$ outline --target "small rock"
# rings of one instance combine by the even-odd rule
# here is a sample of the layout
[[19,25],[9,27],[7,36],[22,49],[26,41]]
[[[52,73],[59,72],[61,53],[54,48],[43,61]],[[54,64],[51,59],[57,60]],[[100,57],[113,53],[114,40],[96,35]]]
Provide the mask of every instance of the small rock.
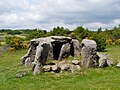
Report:
[[120,60],[116,66],[117,67],[119,67],[120,69]]
[[70,67],[70,65],[68,64],[62,64],[59,66],[61,70],[68,70]]
[[47,66],[43,66],[43,70],[46,72],[49,72],[51,70],[51,66],[49,65],[45,65]]
[[79,65],[75,65],[75,66],[77,70],[81,70],[81,67]]
[[16,76],[18,78],[20,78],[27,75],[27,73],[25,72],[21,73],[17,73]]
[[59,69],[58,65],[52,65],[52,71],[57,73],[60,72],[60,67]]
[[21,78],[22,76],[22,75],[18,73],[19,74],[16,74],[17,79],[18,78]]
[[100,56],[99,61],[99,67],[105,67],[109,66],[107,62],[107,54],[99,54],[99,58]]
[[58,68],[58,66],[56,65],[52,65],[52,71],[56,71]]
[[77,60],[73,60],[72,63],[75,65],[79,65],[80,63],[81,62]]
[[111,66],[115,63],[111,60],[107,60],[108,67],[109,66]]
[[75,65],[71,64],[70,65],[69,64],[71,73],[74,73],[75,71]]
[[99,63],[99,67],[105,67],[109,66],[106,59],[102,59]]

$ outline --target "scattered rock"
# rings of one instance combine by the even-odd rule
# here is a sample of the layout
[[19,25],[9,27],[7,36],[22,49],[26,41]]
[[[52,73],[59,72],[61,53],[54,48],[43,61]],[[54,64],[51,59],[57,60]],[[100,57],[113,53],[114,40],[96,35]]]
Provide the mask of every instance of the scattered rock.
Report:
[[59,66],[61,70],[65,70],[66,72],[70,67],[70,65],[68,64],[62,64]]
[[71,73],[74,73],[75,71],[75,65],[71,64],[70,65],[69,64]]
[[107,60],[108,67],[109,66],[111,66],[115,63],[111,60]]
[[43,70],[46,72],[52,71],[51,70],[52,67],[49,65],[45,65],[44,67],[43,65]]
[[59,69],[58,65],[52,65],[52,71],[58,73],[60,72],[60,67]]
[[21,78],[22,76],[22,75],[18,73],[19,74],[16,74],[17,79],[18,78]]
[[58,66],[56,65],[52,65],[52,71],[54,71],[58,70]]
[[102,59],[101,61],[100,59],[99,67],[105,67],[109,66],[107,62],[107,59]]
[[77,60],[73,60],[72,63],[75,65],[79,65],[80,63],[81,62]]
[[119,67],[120,69],[120,60],[116,66],[117,67]]
[[108,60],[107,58],[107,54],[99,54],[100,59],[99,60],[99,67],[105,67],[113,65],[113,61],[112,60]]
[[75,66],[77,70],[81,70],[81,67],[79,65],[75,65]]
[[27,73],[25,72],[21,73],[17,73],[16,75],[16,78],[20,78],[27,75]]

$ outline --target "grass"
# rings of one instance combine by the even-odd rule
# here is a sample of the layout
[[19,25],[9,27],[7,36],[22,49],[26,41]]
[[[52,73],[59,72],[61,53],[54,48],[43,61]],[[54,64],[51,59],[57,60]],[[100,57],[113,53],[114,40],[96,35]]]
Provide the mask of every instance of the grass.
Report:
[[[27,51],[28,50],[19,50],[21,51],[9,52],[5,52],[1,54],[0,55],[0,90],[120,90],[120,69],[115,67],[115,66],[104,68],[88,69],[81,73],[81,72],[73,74],[69,73],[61,74],[47,73],[43,73],[37,76],[33,76],[31,72],[29,72],[29,74],[21,78],[17,78],[15,77],[16,73],[22,71],[23,69],[27,69],[23,66],[18,66],[19,60]],[[110,58],[112,58],[116,63],[120,55],[120,47],[118,46],[107,47],[107,52],[103,52],[109,54]]]

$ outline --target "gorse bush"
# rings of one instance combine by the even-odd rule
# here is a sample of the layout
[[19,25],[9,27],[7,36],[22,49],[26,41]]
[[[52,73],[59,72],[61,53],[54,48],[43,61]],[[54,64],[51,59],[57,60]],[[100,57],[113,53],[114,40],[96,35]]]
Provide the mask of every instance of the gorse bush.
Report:
[[109,38],[108,40],[107,38],[105,43],[108,45],[113,45],[113,43],[112,39]]
[[120,45],[120,39],[116,39],[115,44],[116,45]]
[[16,50],[23,48],[23,49],[27,48],[27,45],[24,41],[24,39],[16,36],[9,36],[5,37],[5,38],[7,46],[8,45],[12,48],[14,48]]

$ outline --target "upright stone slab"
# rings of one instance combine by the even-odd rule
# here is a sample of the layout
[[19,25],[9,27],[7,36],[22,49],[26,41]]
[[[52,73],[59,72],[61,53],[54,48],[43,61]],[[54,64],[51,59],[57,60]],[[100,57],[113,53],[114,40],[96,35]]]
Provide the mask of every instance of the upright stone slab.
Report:
[[[91,41],[87,40],[87,42],[84,41],[82,41],[83,47],[82,47],[81,56],[82,56],[82,65],[83,67],[87,67],[88,69],[89,67],[97,67],[99,65],[99,56],[97,55],[96,47],[97,45],[96,45],[96,42],[92,40],[90,40]],[[88,42],[88,43],[87,43]]]
[[74,50],[73,48],[74,52],[73,50],[74,53],[74,56],[80,56],[81,51],[81,47],[79,41],[76,39],[72,39],[73,45]]
[[61,59],[65,58],[69,57],[70,53],[70,49],[71,45],[68,43],[64,44],[63,43],[62,49],[61,47],[60,54],[58,60],[63,60]]
[[88,46],[95,49],[97,48],[97,45],[95,41],[93,40],[83,39],[81,43],[82,44],[82,48],[83,46],[88,47]]

